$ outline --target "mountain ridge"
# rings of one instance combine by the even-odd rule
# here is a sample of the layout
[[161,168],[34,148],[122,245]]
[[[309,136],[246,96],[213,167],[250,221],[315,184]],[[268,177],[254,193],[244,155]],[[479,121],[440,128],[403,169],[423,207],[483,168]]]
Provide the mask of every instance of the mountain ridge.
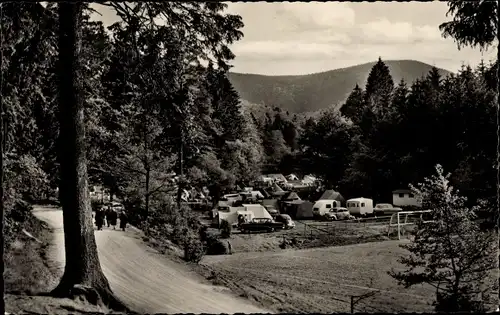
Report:
[[[356,84],[364,88],[369,73],[376,61],[357,65],[314,73],[302,75],[280,75],[274,76],[258,74],[230,72],[228,76],[235,89],[239,94],[241,99],[253,104],[260,104],[272,107],[278,107],[286,111],[293,113],[315,112],[333,106],[339,109]],[[433,66],[416,60],[388,60],[384,62],[388,67],[396,85],[404,78],[408,85],[429,72]],[[444,76],[453,73],[447,70],[438,68],[439,72]]]

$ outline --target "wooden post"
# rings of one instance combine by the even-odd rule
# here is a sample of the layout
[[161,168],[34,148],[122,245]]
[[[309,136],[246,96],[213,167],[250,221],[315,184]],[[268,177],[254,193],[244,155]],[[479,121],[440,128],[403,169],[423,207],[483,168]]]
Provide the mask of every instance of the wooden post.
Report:
[[401,238],[400,235],[400,220],[399,213],[395,214],[397,215],[397,226],[398,240],[402,239]]
[[351,308],[351,314],[355,313],[354,312],[354,296],[350,296],[350,298],[351,304],[350,302]]

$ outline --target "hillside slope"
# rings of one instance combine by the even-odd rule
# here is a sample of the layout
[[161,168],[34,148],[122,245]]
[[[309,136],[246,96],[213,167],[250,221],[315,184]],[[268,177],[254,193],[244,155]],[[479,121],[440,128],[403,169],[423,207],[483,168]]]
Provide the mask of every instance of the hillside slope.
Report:
[[[371,69],[376,62],[368,63],[314,74],[291,76],[269,76],[252,74],[230,73],[229,78],[233,85],[240,95],[241,99],[253,104],[262,104],[273,107],[279,107],[284,110],[294,113],[312,112],[326,108],[333,105],[338,106],[345,100],[356,84],[364,86]],[[409,83],[426,74],[431,70],[432,66],[428,64],[412,60],[390,60],[384,61],[389,68],[396,84],[403,78]],[[440,69],[443,77],[451,72]]]

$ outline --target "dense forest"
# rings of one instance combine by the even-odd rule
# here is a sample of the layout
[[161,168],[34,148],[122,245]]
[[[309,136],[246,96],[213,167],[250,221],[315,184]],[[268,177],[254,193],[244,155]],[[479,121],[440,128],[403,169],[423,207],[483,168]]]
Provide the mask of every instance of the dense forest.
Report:
[[[77,48],[80,66],[79,99],[83,100],[84,120],[83,145],[90,184],[103,185],[123,201],[129,211],[145,222],[149,216],[180,204],[180,190],[185,187],[207,187],[214,198],[237,184],[246,184],[267,172],[314,174],[322,178],[328,187],[340,190],[345,196],[364,196],[385,202],[393,190],[418,182],[433,172],[437,163],[453,174],[451,183],[472,200],[493,198],[496,193],[496,80],[497,64],[481,64],[476,70],[466,66],[444,78],[436,67],[415,82],[394,82],[388,68],[380,58],[371,70],[365,87],[353,86],[351,94],[339,110],[334,108],[309,116],[290,113],[277,107],[254,110],[241,104],[240,97],[228,79],[229,61],[234,57],[226,45],[240,38],[242,23],[239,17],[218,14],[223,4],[203,4],[185,13],[185,20],[174,10],[162,8],[175,23],[153,26],[123,11],[122,20],[107,28],[90,18],[91,9],[85,4],[80,25],[81,45]],[[4,185],[7,235],[15,229],[29,203],[50,199],[61,182],[61,163],[63,156],[61,124],[78,117],[63,116],[60,93],[61,82],[59,56],[61,42],[57,5],[43,6],[37,3],[3,4],[2,26],[5,30],[2,45],[2,147],[4,155]],[[188,215],[184,225],[196,230]]]

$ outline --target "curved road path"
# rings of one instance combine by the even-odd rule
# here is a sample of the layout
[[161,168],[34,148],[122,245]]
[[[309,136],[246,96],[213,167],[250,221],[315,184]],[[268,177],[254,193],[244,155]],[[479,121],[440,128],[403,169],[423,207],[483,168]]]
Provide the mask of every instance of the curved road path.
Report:
[[[117,297],[133,310],[140,313],[224,313],[229,314],[238,313],[271,313],[266,310],[253,305],[248,301],[233,295],[226,288],[205,284],[202,277],[189,270],[186,266],[172,261],[145,245],[137,232],[105,229],[101,231],[95,231],[95,235],[101,264],[104,273],[108,279],[111,287]],[[49,259],[62,275],[65,261],[62,210],[54,208],[35,207],[34,212],[35,216],[49,224],[53,228],[54,242],[49,248]]]

